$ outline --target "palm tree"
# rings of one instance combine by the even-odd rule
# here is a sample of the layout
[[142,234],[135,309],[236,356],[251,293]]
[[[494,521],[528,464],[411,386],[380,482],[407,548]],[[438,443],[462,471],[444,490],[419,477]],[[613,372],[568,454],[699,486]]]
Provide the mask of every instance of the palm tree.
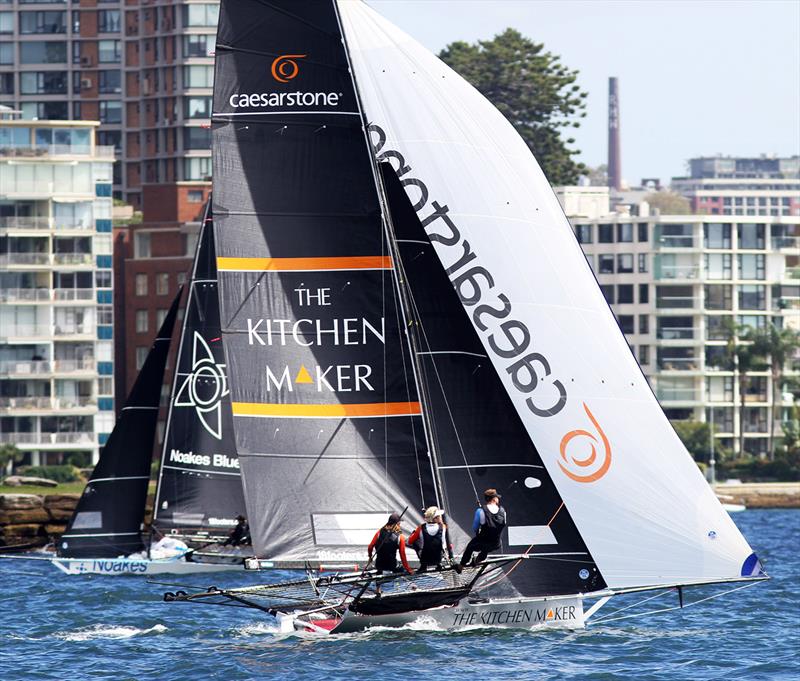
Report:
[[[780,405],[782,401],[782,389],[784,381],[784,372],[787,361],[794,356],[800,347],[800,333],[789,327],[780,328],[771,322],[766,328],[756,333],[753,338],[753,346],[761,355],[769,360],[772,385],[772,397],[769,409],[769,440],[768,449],[771,461],[775,456],[775,419],[781,420]],[[776,416],[776,405],[778,405],[778,412]]]

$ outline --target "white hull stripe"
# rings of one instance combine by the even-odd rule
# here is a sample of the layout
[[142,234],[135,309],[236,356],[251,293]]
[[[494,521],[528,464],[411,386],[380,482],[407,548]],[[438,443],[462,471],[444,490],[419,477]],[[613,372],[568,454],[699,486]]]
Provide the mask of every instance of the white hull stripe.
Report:
[[167,469],[184,471],[194,473],[200,473],[216,475],[240,476],[240,472],[226,472],[208,469],[196,469],[181,467],[174,466],[166,464],[161,467]]
[[138,532],[126,532],[124,533],[103,533],[81,534],[66,534],[62,535],[62,538],[71,538],[94,537],[99,537],[122,536],[138,536],[141,534]]
[[129,476],[125,477],[119,477],[103,478],[93,479],[89,480],[87,484],[91,484],[99,482],[110,482],[126,480],[149,480],[149,476]]

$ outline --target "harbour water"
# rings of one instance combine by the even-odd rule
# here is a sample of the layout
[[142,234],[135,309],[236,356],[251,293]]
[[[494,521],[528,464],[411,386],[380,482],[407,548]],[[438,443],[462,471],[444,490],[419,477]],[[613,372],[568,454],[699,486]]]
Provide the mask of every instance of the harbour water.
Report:
[[[754,510],[736,514],[734,518],[774,579],[682,610],[611,621],[613,611],[653,595],[639,594],[607,604],[584,632],[537,632],[477,629],[452,634],[420,626],[407,630],[387,630],[320,639],[307,636],[277,634],[269,618],[250,610],[161,603],[162,592],[176,588],[150,584],[140,577],[64,576],[48,563],[0,559],[0,679],[111,679],[118,680],[287,679],[461,678],[568,679],[798,679],[800,671],[800,510]],[[265,579],[265,574],[224,573],[174,580],[199,586],[256,583]],[[641,604],[639,610],[655,610],[678,605],[674,591]],[[688,590],[687,603],[736,586]],[[638,612],[634,607],[619,616]]]

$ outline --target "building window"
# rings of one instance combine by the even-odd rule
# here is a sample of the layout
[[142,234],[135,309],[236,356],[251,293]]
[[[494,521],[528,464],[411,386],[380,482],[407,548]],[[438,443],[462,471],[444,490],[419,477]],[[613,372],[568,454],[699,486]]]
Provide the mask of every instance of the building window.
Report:
[[0,42],[0,65],[12,65],[14,62],[14,43],[10,41]]
[[704,227],[704,240],[705,248],[712,249],[731,249],[731,224],[706,224]]
[[113,378],[107,377],[98,378],[98,394],[103,395],[113,395]]
[[638,349],[639,351],[639,363],[642,365],[647,365],[650,363],[649,350],[650,346],[646,345],[640,345]]
[[165,319],[169,309],[158,309],[156,315],[156,324],[157,328],[161,327]]
[[5,12],[0,12],[0,34],[9,34],[13,33],[14,29],[14,13],[7,11],[3,11]]
[[588,224],[582,224],[580,225],[576,225],[575,228],[576,236],[579,243],[584,244],[592,244],[592,225]]
[[103,70],[98,72],[98,91],[102,94],[112,94],[121,92],[121,72],[118,70]]
[[602,224],[598,226],[598,243],[613,243],[613,225],[609,224]]
[[738,279],[765,280],[765,256],[762,254],[740,254],[738,257]]
[[614,274],[614,256],[607,254],[600,254],[599,257],[599,274]]
[[156,276],[156,291],[157,295],[164,295],[168,294],[169,290],[169,273],[158,273]]
[[606,300],[610,305],[614,304],[614,285],[601,285],[600,288]]
[[761,224],[744,223],[737,225],[738,249],[758,249],[760,250],[765,248],[765,225]]
[[95,286],[98,288],[111,288],[112,284],[112,275],[111,271],[107,270],[98,270],[95,274]]
[[732,287],[728,285],[707,285],[704,287],[705,299],[705,307],[710,310],[732,310]]
[[137,310],[135,319],[136,321],[136,333],[146,333],[148,330],[148,310]]
[[762,285],[742,285],[738,287],[738,297],[739,309],[748,310],[766,310],[766,287]]
[[649,315],[639,315],[639,333],[644,335],[649,334]]
[[617,257],[617,273],[633,273],[633,254],[619,254]]
[[136,369],[140,370],[144,364],[148,354],[149,348],[145,346],[138,346],[136,349]]
[[183,23],[184,27],[216,27],[219,15],[219,3],[212,4],[191,4],[182,6],[183,14]]
[[66,42],[47,42],[22,42],[20,45],[20,58],[22,64],[53,63],[66,63],[67,59],[67,51]]
[[190,203],[202,203],[204,194],[203,190],[188,190],[187,195],[187,201]]
[[135,275],[135,292],[137,296],[146,296],[148,293],[148,275],[144,273],[140,273]]
[[184,67],[184,87],[189,88],[209,88],[213,87],[213,67],[209,65],[190,65]]
[[117,101],[99,101],[99,116],[101,122],[109,124],[121,123],[121,111],[122,109],[121,102]]
[[195,127],[185,127],[183,130],[183,144],[185,150],[206,150],[211,148],[211,130],[207,128]]
[[184,117],[190,119],[208,119],[211,117],[212,97],[184,97]]
[[119,10],[100,10],[98,13],[98,32],[103,33],[119,33],[121,28],[120,11]]
[[55,120],[66,120],[69,118],[68,113],[68,105],[66,101],[51,101],[47,102],[23,102],[20,107],[23,119]]
[[110,305],[99,305],[97,309],[97,323],[101,325],[109,325],[113,324],[113,307]]
[[134,258],[149,258],[151,255],[151,236],[149,232],[136,232],[134,235]]
[[53,72],[24,72],[20,74],[20,88],[21,94],[67,94],[67,73],[63,71],[55,71]]
[[637,228],[638,236],[638,240],[640,243],[648,241],[648,223],[638,223]]
[[210,157],[202,157],[198,158],[184,158],[184,180],[207,180],[211,175],[211,161]]
[[704,254],[705,261],[706,277],[710,280],[728,280],[732,278],[732,258],[731,254]]
[[634,298],[633,291],[634,287],[630,284],[626,284],[622,285],[617,285],[617,303],[621,304],[632,303],[634,302]]
[[215,36],[212,34],[196,34],[192,35],[185,35],[184,38],[183,48],[184,52],[183,56],[188,58],[195,57],[208,57],[215,49]]
[[637,257],[638,257],[638,273],[648,273],[648,255],[645,253],[639,253]]
[[19,13],[20,21],[20,33],[25,35],[32,34],[53,34],[66,33],[66,12],[62,11],[22,11]]
[[617,241],[621,243],[628,243],[633,242],[633,225],[630,223],[622,223],[617,225]]
[[649,303],[649,284],[639,284],[639,304],[645,304]]
[[618,323],[622,332],[627,335],[634,333],[635,324],[633,315],[618,315]]
[[121,41],[117,40],[97,40],[98,48],[98,59],[99,63],[119,63],[121,60]]
[[178,272],[176,275],[176,281],[178,286],[181,286],[185,284],[187,277],[186,273],[184,272]]

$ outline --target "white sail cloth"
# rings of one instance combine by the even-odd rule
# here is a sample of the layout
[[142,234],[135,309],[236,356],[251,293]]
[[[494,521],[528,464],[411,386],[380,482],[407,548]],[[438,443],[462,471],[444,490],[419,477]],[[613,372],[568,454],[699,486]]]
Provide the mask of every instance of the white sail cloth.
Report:
[[614,319],[553,192],[527,146],[501,114],[481,94],[427,50],[360,1],[339,0],[340,15],[356,81],[379,158],[393,164],[463,302],[484,345],[609,587],[625,587],[735,578],[754,568],[750,547],[721,506],[661,410]]

